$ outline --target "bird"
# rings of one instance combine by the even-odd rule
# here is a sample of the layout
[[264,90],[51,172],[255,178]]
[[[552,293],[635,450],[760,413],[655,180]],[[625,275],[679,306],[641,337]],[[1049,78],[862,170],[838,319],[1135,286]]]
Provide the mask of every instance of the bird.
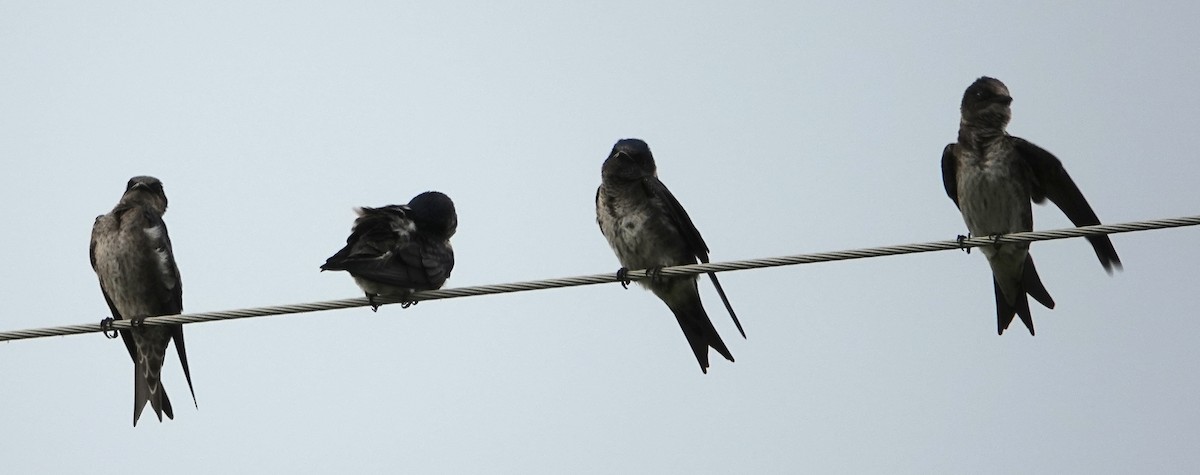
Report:
[[[647,143],[639,139],[628,138],[617,141],[601,168],[601,183],[597,190],[595,200],[597,224],[622,266],[616,274],[624,287],[628,282],[626,275],[629,269],[648,269],[651,278],[639,280],[638,284],[651,291],[670,308],[685,336],[704,374],[709,367],[708,349],[712,348],[729,361],[734,359],[703,307],[697,287],[697,276],[664,277],[658,274],[662,267],[709,262],[709,249],[686,211],[665,185],[658,179],[655,161]],[[709,272],[709,276],[725,306],[744,339],[745,333],[715,273]]]
[[449,240],[455,234],[458,222],[454,203],[447,195],[432,190],[415,196],[405,205],[390,205],[377,208],[363,207],[355,208],[357,216],[345,246],[326,261],[321,270],[347,271],[364,292],[374,312],[380,306],[375,297],[392,297],[405,300],[416,290],[432,290],[441,288],[449,277],[454,266],[454,252]]
[[[957,140],[944,148],[941,162],[944,190],[960,211],[970,233],[975,236],[993,236],[1009,233],[1031,231],[1033,226],[1031,201],[1042,205],[1049,198],[1076,226],[1099,225],[1100,220],[1056,156],[1027,140],[1009,135],[1005,129],[1011,118],[1012,98],[1007,87],[999,80],[987,76],[976,79],[965,91],[961,103],[961,118]],[[1029,243],[998,243],[980,248],[988,261],[992,272],[996,305],[998,334],[1003,334],[1017,314],[1032,336],[1035,333],[1027,295],[1052,310],[1056,304],[1041,281],[1029,252]],[[1122,269],[1122,264],[1107,234],[1087,237],[1107,274]]]
[[89,253],[92,267],[98,278],[102,293],[114,319],[129,319],[132,328],[119,330],[121,337],[135,366],[134,407],[133,423],[135,427],[146,404],[150,404],[161,423],[163,414],[173,420],[172,406],[160,379],[167,346],[173,340],[195,406],[196,402],[186,353],[182,325],[145,325],[140,323],[147,317],[178,314],[182,312],[182,286],[166,225],[162,218],[168,206],[161,180],[148,176],[137,176],[130,179],[119,202],[109,213],[96,217],[91,234]]

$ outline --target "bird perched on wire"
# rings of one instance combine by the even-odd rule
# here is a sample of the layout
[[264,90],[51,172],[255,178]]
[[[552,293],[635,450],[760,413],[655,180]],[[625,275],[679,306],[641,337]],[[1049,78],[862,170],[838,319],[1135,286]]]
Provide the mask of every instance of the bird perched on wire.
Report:
[[[617,142],[602,166],[602,180],[595,197],[597,223],[622,266],[617,276],[627,284],[626,274],[629,269],[649,269],[652,277],[638,282],[666,303],[674,314],[703,372],[709,367],[708,348],[712,348],[730,361],[734,359],[706,313],[699,296],[696,276],[666,277],[656,274],[662,267],[709,262],[709,249],[685,210],[658,177],[653,156],[647,144],[640,139],[624,139]],[[709,276],[740,333],[745,334],[715,274],[710,271]]]
[[161,423],[163,414],[173,419],[173,410],[160,378],[167,346],[173,339],[195,406],[195,399],[185,347],[182,325],[138,325],[146,317],[178,314],[182,312],[182,291],[180,277],[165,223],[162,218],[168,206],[161,181],[153,177],[137,176],[129,180],[120,201],[109,213],[96,218],[90,240],[90,259],[113,319],[130,319],[134,327],[120,330],[121,337],[135,366],[135,397],[133,423],[135,427],[146,404],[150,404]]
[[454,264],[453,250],[449,241],[456,231],[457,217],[454,204],[447,195],[434,191],[418,194],[407,205],[391,205],[378,208],[355,208],[358,216],[344,247],[326,261],[321,270],[343,270],[349,272],[370,302],[375,311],[379,306],[374,297],[390,297],[406,299],[416,290],[434,290],[442,287],[452,271]]
[[[1099,225],[1100,221],[1074,182],[1054,155],[1026,140],[1008,135],[1005,129],[1011,117],[1011,97],[1008,89],[1000,80],[982,76],[966,89],[961,102],[961,118],[957,142],[946,145],[941,162],[945,191],[959,209],[970,233],[976,237],[1029,231],[1033,229],[1031,200],[1042,205],[1048,197],[1076,226]],[[1053,310],[1055,303],[1043,285],[1028,252],[1029,243],[1005,243],[980,247],[992,270],[997,313],[997,330],[1001,335],[1017,314],[1033,336],[1034,328],[1027,295]],[[1123,266],[1107,234],[1087,237],[1102,265],[1109,274]]]

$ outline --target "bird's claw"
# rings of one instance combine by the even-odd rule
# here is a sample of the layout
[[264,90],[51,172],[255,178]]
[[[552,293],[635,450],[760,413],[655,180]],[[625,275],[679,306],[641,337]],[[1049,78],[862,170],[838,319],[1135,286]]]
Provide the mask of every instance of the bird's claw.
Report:
[[108,317],[101,320],[100,327],[105,337],[109,339],[114,339],[118,337],[118,332],[113,326],[114,319],[112,317]]
[[616,274],[617,281],[621,284],[624,289],[628,289],[628,285],[632,282],[628,277],[628,268],[624,267],[621,267]]
[[409,301],[405,301],[401,302],[401,308],[404,309],[417,305],[419,302],[415,300],[407,300]]
[[993,243],[993,247],[995,248],[999,248],[1000,244],[1000,239],[1002,235],[1000,234],[995,234],[991,236]]
[[368,293],[366,296],[373,312],[377,312],[377,311],[381,304],[375,301],[374,296]]
[[146,317],[137,317],[130,319],[130,324],[131,328],[144,328],[144,322]]
[[970,238],[969,234],[967,235],[958,235],[956,239],[959,245],[960,249],[964,251],[965,253],[970,254],[971,250],[971,247],[965,246],[964,242]]
[[663,279],[661,273],[664,266],[657,266],[646,269],[647,276],[652,283],[661,283]]

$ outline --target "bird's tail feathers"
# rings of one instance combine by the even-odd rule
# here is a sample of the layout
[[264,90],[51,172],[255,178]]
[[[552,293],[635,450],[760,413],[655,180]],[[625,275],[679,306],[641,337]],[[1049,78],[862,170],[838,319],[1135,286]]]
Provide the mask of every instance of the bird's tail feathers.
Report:
[[173,410],[160,379],[166,350],[171,338],[170,329],[162,327],[149,327],[132,330],[137,350],[137,360],[135,364],[135,397],[134,426],[148,402],[161,423],[164,413],[168,419],[173,419]]
[[1021,320],[1033,336],[1035,333],[1027,296],[1025,292],[1018,292],[1016,297],[1014,303],[1010,305],[995,278],[993,278],[996,302],[998,335],[1002,335],[1005,330],[1009,327],[1015,316],[1019,316]]
[[151,406],[161,423],[164,413],[168,419],[173,419],[173,409],[159,378],[161,367],[157,370],[153,370],[145,358],[140,358],[135,365],[135,396],[133,425],[136,425],[147,403]]
[[733,363],[734,359],[706,313],[701,303],[697,292],[693,297],[679,302],[667,302],[674,314],[703,372],[706,373],[709,366],[708,351],[710,347]]
[[745,339],[746,335],[722,287],[717,278],[716,273],[710,271],[708,275],[713,283],[724,305],[731,317],[736,327],[743,338]]
[[[194,406],[198,408],[190,375],[190,371],[186,353],[182,325],[172,325],[172,337],[187,382],[189,387],[189,390],[193,399]],[[165,390],[164,392],[164,401],[165,399]]]
[[1055,306],[1055,302],[1043,285],[1035,268],[1031,255],[1027,255],[1023,267],[1022,284],[1023,290],[1048,309],[1053,309]]

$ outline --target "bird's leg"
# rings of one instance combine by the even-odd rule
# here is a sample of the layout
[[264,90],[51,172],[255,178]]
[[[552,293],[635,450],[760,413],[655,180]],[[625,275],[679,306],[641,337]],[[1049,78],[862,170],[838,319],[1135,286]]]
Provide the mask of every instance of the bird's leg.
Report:
[[117,330],[113,328],[112,323],[113,325],[114,320],[112,317],[108,317],[101,320],[100,327],[105,337],[109,339],[113,339],[117,338],[118,334]]
[[616,274],[617,281],[620,282],[623,288],[627,289],[631,281],[628,277],[628,273],[629,269],[625,267],[621,267]]
[[366,297],[368,300],[373,312],[377,312],[378,309],[381,304],[376,302],[373,295],[370,293],[365,293]]
[[664,266],[657,266],[646,269],[647,276],[652,283],[661,283],[663,279],[661,272]]
[[970,232],[966,235],[958,235],[956,239],[960,247],[965,253],[970,254],[971,248],[964,245],[964,241],[970,238]]

